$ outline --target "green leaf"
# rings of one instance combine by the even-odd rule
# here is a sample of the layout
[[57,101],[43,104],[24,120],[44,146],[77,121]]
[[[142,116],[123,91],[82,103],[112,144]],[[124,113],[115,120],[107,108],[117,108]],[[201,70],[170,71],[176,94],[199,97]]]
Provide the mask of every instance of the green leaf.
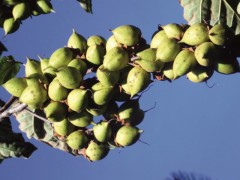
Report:
[[81,7],[87,12],[92,14],[93,13],[92,10],[92,1],[90,0],[77,0],[80,4]]
[[35,146],[28,142],[15,142],[9,143],[3,142],[1,143],[0,144],[0,154],[1,156],[6,158],[15,157],[22,157],[26,158],[30,157],[33,152],[37,149]]
[[219,23],[225,24],[229,26],[235,33],[235,34],[239,34],[240,32],[240,16],[237,12],[237,7],[239,3],[239,1],[233,0],[181,0],[179,1],[184,10],[184,18],[187,20],[189,25],[200,22],[206,22],[212,26]]
[[20,68],[20,62],[16,62],[12,56],[5,56],[0,59],[0,85],[4,84],[5,82],[14,77],[15,77],[18,72]]

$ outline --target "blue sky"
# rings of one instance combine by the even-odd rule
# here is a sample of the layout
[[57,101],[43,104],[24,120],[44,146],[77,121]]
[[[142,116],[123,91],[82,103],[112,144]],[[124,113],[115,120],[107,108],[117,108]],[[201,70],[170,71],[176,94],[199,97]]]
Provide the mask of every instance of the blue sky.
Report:
[[[39,148],[28,160],[22,159],[9,159],[0,165],[0,179],[12,180],[16,178],[29,180],[56,179],[60,180],[67,179],[83,179],[94,180],[98,178],[106,180],[115,179],[162,180],[175,171],[195,172],[199,174],[204,174],[215,180],[235,180],[240,179],[240,133],[239,100],[240,85],[237,74],[231,75],[223,75],[215,73],[208,83],[210,85],[216,84],[213,88],[209,88],[205,83],[195,84],[182,77],[171,83],[159,81],[154,82],[150,89],[141,98],[141,108],[146,110],[152,107],[156,101],[156,107],[145,114],[145,118],[138,128],[145,130],[140,139],[147,144],[139,142],[127,148],[112,150],[104,160],[92,164],[81,157],[75,157],[34,140],[28,140]],[[145,39],[149,42],[158,25],[172,23],[187,23],[183,18],[183,10],[177,1],[162,1],[124,0],[116,2],[107,0],[93,1],[93,15],[84,12],[75,0],[67,1],[59,0],[53,2],[56,13],[35,17],[25,20],[18,31],[2,39],[9,51],[3,55],[11,54],[18,60],[24,63],[28,57],[37,59],[37,55],[48,58],[54,50],[65,45],[74,28],[79,33],[86,37],[96,34],[108,38],[112,33],[108,30],[124,24],[131,24],[140,28]],[[5,100],[10,96],[0,87],[1,98]],[[23,76],[24,67],[17,76]],[[13,118],[16,132],[18,125]],[[0,30],[0,37],[4,36],[4,32]]]

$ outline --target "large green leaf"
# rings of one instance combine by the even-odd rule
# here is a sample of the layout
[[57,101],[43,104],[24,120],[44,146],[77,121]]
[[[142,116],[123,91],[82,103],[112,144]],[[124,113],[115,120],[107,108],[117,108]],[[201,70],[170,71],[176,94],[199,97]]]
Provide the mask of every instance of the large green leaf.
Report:
[[14,77],[15,77],[18,72],[20,68],[20,62],[15,61],[13,57],[11,56],[5,56],[0,59],[0,85],[4,84],[5,82]]
[[37,149],[35,146],[28,142],[11,142],[13,143],[0,142],[0,155],[5,158],[16,157],[20,157],[29,158],[33,152]]
[[92,1],[90,0],[77,0],[80,4],[81,7],[87,12],[92,14],[93,13],[92,10]]
[[240,32],[240,16],[237,12],[237,8],[239,1],[240,0],[179,0],[180,3],[184,9],[184,17],[188,22],[188,24],[192,25],[192,24],[200,22],[206,22],[213,26],[214,25],[219,23],[226,24],[236,33],[234,34],[239,34]]

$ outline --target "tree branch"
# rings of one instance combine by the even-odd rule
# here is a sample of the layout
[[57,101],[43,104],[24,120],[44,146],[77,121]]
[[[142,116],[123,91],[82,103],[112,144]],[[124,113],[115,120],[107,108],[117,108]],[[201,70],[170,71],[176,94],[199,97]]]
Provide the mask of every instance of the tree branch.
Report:
[[0,122],[4,120],[4,118],[8,117],[15,113],[20,112],[26,108],[27,106],[27,104],[20,104],[18,105],[7,110],[6,110],[0,114]]
[[[17,98],[18,97],[12,96],[8,101],[6,104],[2,99],[1,101],[1,105],[2,105],[0,111],[1,114],[3,112],[10,107],[15,101]],[[5,104],[2,104],[3,102]]]

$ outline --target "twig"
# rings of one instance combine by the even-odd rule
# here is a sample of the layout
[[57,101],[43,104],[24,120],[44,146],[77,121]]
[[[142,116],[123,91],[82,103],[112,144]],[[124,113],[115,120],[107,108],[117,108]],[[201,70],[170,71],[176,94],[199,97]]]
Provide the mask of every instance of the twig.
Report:
[[4,118],[8,117],[15,113],[20,112],[26,108],[28,106],[25,104],[19,104],[19,105],[14,107],[7,110],[6,110],[0,114],[0,122],[4,120]]
[[39,115],[38,115],[34,112],[26,108],[25,110],[29,112],[30,114],[43,121],[48,123],[52,123],[52,122],[45,118]]
[[[6,103],[1,107],[0,112],[1,114],[3,112],[7,109],[14,103],[17,98],[18,97],[12,96],[7,103]],[[1,100],[1,102],[5,102],[3,101]]]

